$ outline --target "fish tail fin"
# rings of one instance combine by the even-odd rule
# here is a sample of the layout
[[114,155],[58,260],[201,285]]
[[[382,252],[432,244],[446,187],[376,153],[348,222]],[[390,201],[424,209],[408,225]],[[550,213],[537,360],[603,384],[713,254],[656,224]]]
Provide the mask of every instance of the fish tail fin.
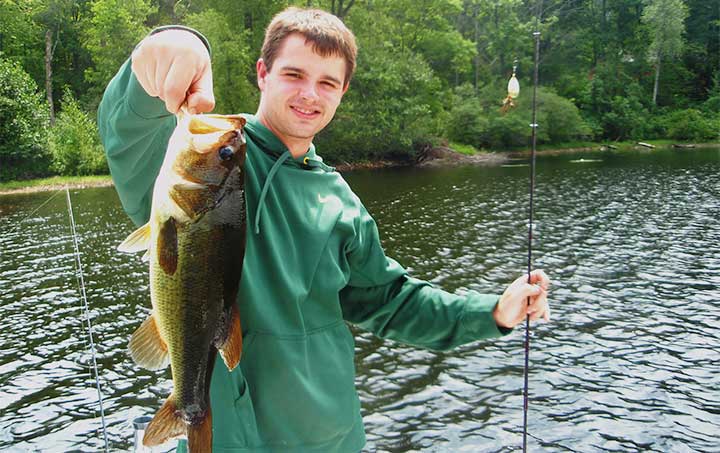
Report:
[[242,351],[242,332],[239,313],[237,306],[233,303],[229,309],[229,313],[227,329],[227,335],[224,342],[218,346],[219,352],[229,371],[231,371],[239,364]]
[[163,444],[170,439],[187,433],[187,426],[181,417],[176,405],[174,395],[171,394],[147,426],[143,440],[143,444],[149,447]]
[[188,433],[188,441],[189,453],[203,453],[212,451],[212,418],[210,409],[208,408],[206,413],[199,424],[190,425],[187,427]]

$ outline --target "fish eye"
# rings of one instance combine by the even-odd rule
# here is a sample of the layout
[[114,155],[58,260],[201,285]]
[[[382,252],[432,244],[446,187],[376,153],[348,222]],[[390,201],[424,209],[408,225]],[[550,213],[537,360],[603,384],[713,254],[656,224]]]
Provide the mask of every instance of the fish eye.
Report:
[[221,160],[225,161],[229,160],[233,157],[234,153],[233,149],[229,146],[225,146],[221,148],[220,148],[218,152],[218,154]]

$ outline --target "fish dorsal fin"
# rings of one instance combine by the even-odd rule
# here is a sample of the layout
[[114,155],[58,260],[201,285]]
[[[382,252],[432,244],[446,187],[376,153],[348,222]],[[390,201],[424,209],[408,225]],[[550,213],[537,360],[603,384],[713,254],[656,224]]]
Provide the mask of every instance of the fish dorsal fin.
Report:
[[[172,393],[161,407],[147,426],[143,439],[143,445],[150,447],[160,445],[175,437],[186,434],[188,425],[184,422],[178,409],[174,395]],[[198,452],[203,451],[211,451],[209,450],[198,450]]]
[[227,322],[225,329],[226,335],[222,342],[216,346],[220,354],[228,369],[232,371],[239,363],[242,351],[242,334],[239,313],[237,306],[233,303],[228,311]]
[[142,367],[151,370],[165,369],[170,362],[167,345],[161,336],[156,321],[152,313],[132,335],[129,342],[129,347],[130,355],[137,364]]
[[119,251],[127,253],[135,253],[140,251],[147,250],[150,240],[150,224],[149,222],[144,225],[133,232],[117,247]]

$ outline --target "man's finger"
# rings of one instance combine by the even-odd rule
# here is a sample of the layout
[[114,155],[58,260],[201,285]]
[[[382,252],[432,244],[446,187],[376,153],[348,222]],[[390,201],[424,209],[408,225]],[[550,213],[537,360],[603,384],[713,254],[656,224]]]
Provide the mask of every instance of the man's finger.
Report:
[[189,91],[187,99],[188,103],[188,108],[191,113],[199,113],[208,112],[214,109],[215,105],[212,74],[211,68],[208,66],[204,71],[199,79],[191,85]]
[[150,77],[150,69],[148,64],[142,64],[139,56],[134,53],[131,62],[131,68],[138,82],[148,95],[154,97],[158,95],[158,94],[154,86],[154,79]]
[[531,283],[535,284],[539,284],[543,289],[548,290],[550,286],[550,280],[546,273],[541,269],[533,270],[530,275],[530,279]]
[[520,290],[521,298],[524,300],[535,297],[539,295],[543,292],[543,289],[538,285],[525,283]]
[[172,113],[177,113],[180,107],[185,101],[188,89],[192,81],[192,75],[187,69],[178,63],[173,63],[168,71],[164,81],[163,94],[163,98],[165,102],[167,110]]

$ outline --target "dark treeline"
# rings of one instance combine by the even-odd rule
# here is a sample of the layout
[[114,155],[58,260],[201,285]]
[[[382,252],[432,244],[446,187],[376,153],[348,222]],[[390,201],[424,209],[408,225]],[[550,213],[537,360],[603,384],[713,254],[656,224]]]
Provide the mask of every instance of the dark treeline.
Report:
[[[496,150],[528,144],[534,43],[532,34],[538,16],[541,41],[538,143],[555,144],[572,142],[667,138],[694,141],[716,141],[720,132],[720,2],[703,0],[391,0],[308,0],[295,2],[244,0],[0,0],[0,180],[55,174],[83,174],[107,172],[93,118],[104,88],[137,43],[155,26],[173,23],[190,25],[205,34],[211,42],[217,113],[254,112],[258,101],[254,70],[266,25],[275,13],[291,4],[324,8],[341,17],[357,35],[360,49],[357,74],[333,122],[316,140],[320,152],[330,163],[398,157],[410,158],[425,146],[449,142]],[[522,89],[515,107],[504,114],[500,110],[514,63]]]

